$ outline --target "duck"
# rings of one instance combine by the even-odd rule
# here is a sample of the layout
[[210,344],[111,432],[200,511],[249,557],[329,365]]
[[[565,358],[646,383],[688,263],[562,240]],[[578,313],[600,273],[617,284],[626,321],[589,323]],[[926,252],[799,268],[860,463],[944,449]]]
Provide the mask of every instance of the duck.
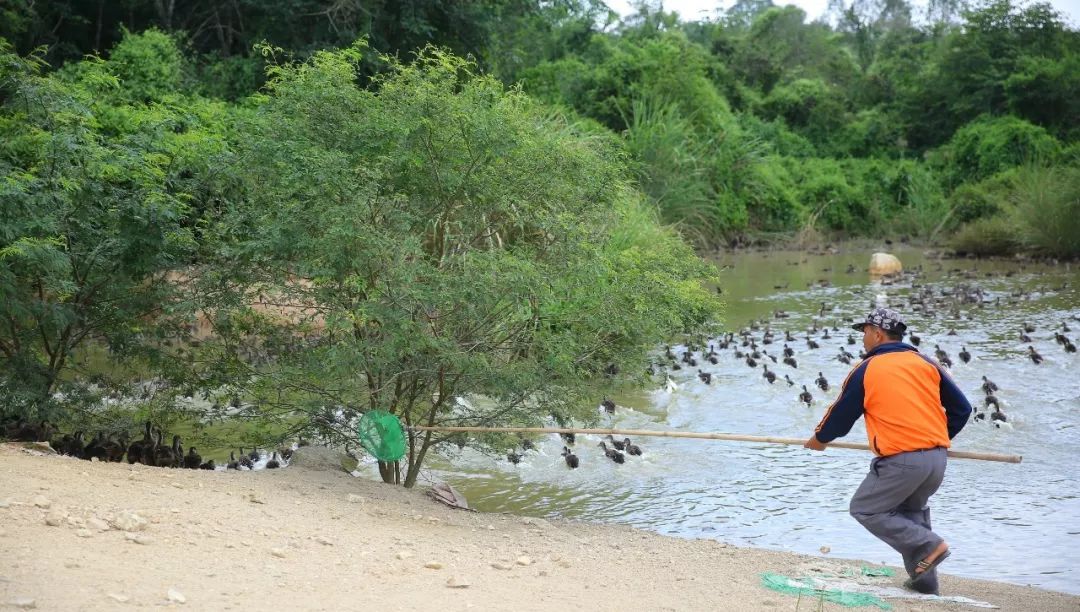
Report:
[[577,456],[571,452],[568,447],[564,446],[561,455],[562,455],[567,466],[572,469],[575,469],[579,467],[579,460]]
[[991,413],[990,418],[991,421],[1001,422],[1003,423],[1007,421],[1006,415],[999,408],[995,406],[995,410]]
[[762,376],[766,379],[769,384],[773,384],[776,379],[776,374],[768,369],[767,364],[762,364],[764,369]]
[[988,408],[992,405],[997,409],[999,408],[999,401],[995,396],[991,394],[986,394],[984,401],[985,406]]
[[159,429],[157,447],[155,451],[155,459],[157,467],[178,467],[182,465],[183,457],[180,451],[181,440],[179,435],[174,435],[171,447],[166,447],[161,445],[163,434]]
[[606,457],[618,464],[622,464],[625,462],[625,458],[623,454],[617,450],[613,449],[609,449],[604,442],[600,442],[599,445],[602,449]]
[[103,433],[99,431],[90,442],[86,446],[83,452],[83,458],[87,460],[98,459],[96,460],[103,461],[107,458],[107,454],[104,447],[105,437]]
[[790,366],[790,367],[798,369],[797,368],[797,362],[794,357],[786,357],[783,359],[783,363]]
[[158,465],[157,460],[157,450],[161,443],[162,434],[159,429],[154,428],[151,442],[142,447],[139,462],[145,465],[153,467]]
[[197,453],[197,449],[194,447],[190,447],[187,454],[183,459],[183,467],[189,469],[198,469],[202,464],[202,457]]
[[712,373],[704,372],[699,369],[697,374],[699,378],[703,383],[707,385],[711,385],[712,379]]
[[206,462],[199,465],[199,469],[212,471],[216,469],[215,460],[211,459]]
[[819,344],[811,338],[808,333],[806,338],[806,342],[809,349],[816,349],[820,348]]
[[559,433],[560,437],[568,444],[572,445],[576,442],[576,437],[574,433]]
[[982,386],[982,390],[988,395],[995,391],[997,391],[999,388],[997,384],[987,378],[984,374],[982,377],[983,382]]
[[[921,342],[921,338],[913,333],[909,335],[909,339],[912,345],[918,347]],[[853,345],[853,342],[848,343]]]
[[239,459],[239,465],[246,468],[250,470],[254,469],[254,463],[249,456],[245,454],[241,446],[239,449],[240,456]]
[[607,437],[608,439],[616,450],[623,451],[624,449],[624,442],[614,439],[610,433]]
[[966,364],[970,362],[971,358],[971,354],[966,350],[966,345],[962,345],[962,349],[959,353],[959,356],[962,362]]
[[236,460],[234,451],[230,451],[230,457],[226,467],[227,470],[238,470],[240,466],[239,462]]
[[634,456],[641,456],[642,452],[641,448],[631,442],[630,438],[626,437],[623,441],[623,446],[627,454]]
[[795,384],[793,380],[792,379],[791,380],[789,375],[785,374],[784,377],[785,380],[789,386],[794,386]]
[[809,407],[812,402],[812,396],[805,385],[801,385],[803,390],[799,395],[799,401],[805,403]]
[[793,357],[794,353],[793,349],[791,349],[786,343],[784,346],[783,352],[783,356],[786,358]]
[[121,432],[118,439],[114,434],[110,434],[103,444],[105,452],[105,459],[110,462],[122,462],[124,457],[127,446],[127,432]]
[[757,363],[755,359],[751,356],[748,355],[745,360],[746,365],[751,368],[756,368]]
[[1043,357],[1031,346],[1029,344],[1029,356],[1034,364],[1038,365],[1043,361]]
[[678,386],[673,379],[669,378],[671,377],[667,375],[665,383],[665,389],[668,393],[672,393],[678,389]]
[[935,344],[935,352],[938,362],[943,366],[947,368],[951,368],[952,364],[951,360],[948,355],[939,345]]
[[1023,343],[1028,343],[1032,342],[1032,340],[1022,329],[1019,335],[1019,341]]
[[258,461],[262,458],[258,451],[257,447],[253,447],[253,450],[249,453],[248,457],[253,463]]
[[819,375],[815,382],[820,389],[825,392],[828,392],[829,388],[829,384],[823,375],[823,373],[819,370]]
[[280,462],[279,462],[277,453],[276,451],[272,453],[271,459],[267,463],[265,467],[268,469],[276,469],[280,467]]
[[150,421],[146,421],[144,428],[145,432],[142,439],[131,443],[127,449],[127,460],[129,464],[133,464],[139,462],[142,457],[144,447],[153,445],[151,430],[152,426]]
[[600,405],[607,413],[612,414],[614,413],[616,408],[616,404],[611,400],[605,396]]
[[519,464],[523,458],[523,455],[518,453],[513,449],[507,452],[507,460],[511,463],[515,465]]

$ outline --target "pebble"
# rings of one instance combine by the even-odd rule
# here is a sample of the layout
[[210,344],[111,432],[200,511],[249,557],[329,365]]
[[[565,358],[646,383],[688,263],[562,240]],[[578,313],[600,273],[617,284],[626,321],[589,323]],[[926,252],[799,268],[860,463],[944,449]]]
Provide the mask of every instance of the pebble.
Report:
[[351,503],[362,503],[365,501],[363,497],[355,494],[348,494],[347,501]]
[[70,569],[74,569],[79,568],[81,567],[79,563],[75,561],[69,560],[64,562],[64,567]]
[[486,528],[491,531],[494,531],[495,529],[495,527],[493,525],[489,524]]
[[38,507],[43,509],[47,509],[51,507],[51,502],[48,498],[38,495],[33,500],[33,504]]
[[0,508],[7,508],[11,505],[9,500],[0,500]]
[[523,566],[528,566],[532,564],[533,560],[528,556],[522,555],[517,558],[516,561],[517,564]]
[[467,588],[471,585],[470,581],[464,577],[450,577],[446,583],[447,587],[452,588],[456,588],[460,589]]
[[76,536],[83,538],[87,538],[92,537],[93,533],[91,530],[83,528],[76,531]]
[[431,561],[424,564],[424,568],[438,570],[444,567],[442,563],[435,561]]
[[820,550],[820,552],[824,554],[828,554],[831,550],[832,549],[828,546],[821,546],[819,550]]
[[63,522],[66,517],[64,513],[57,511],[52,511],[44,518],[46,525],[53,526],[59,526]]
[[406,551],[402,550],[404,551],[399,551],[396,555],[397,559],[399,560],[403,560],[411,557],[412,553],[410,551]]
[[111,599],[119,603],[125,603],[130,600],[130,597],[122,594],[116,593],[109,593],[108,596]]
[[142,545],[148,545],[152,543],[153,539],[145,535],[131,532],[125,532],[125,538],[129,541]]
[[96,529],[100,531],[107,531],[111,528],[108,523],[100,518],[96,517],[91,517],[93,518],[88,519],[87,523],[89,527]]
[[169,588],[167,592],[167,599],[172,602],[180,603],[181,604],[186,603],[186,597],[179,591],[173,588]]
[[286,551],[284,548],[276,547],[271,549],[271,554],[276,557],[281,558],[286,558]]
[[9,605],[16,608],[25,609],[32,609],[36,608],[36,602],[33,598],[19,597],[9,601]]
[[328,546],[333,546],[333,541],[328,538],[324,536],[318,536],[314,539],[319,543]]
[[119,530],[127,532],[140,531],[144,530],[149,522],[145,518],[132,511],[123,511],[116,516],[111,522],[112,526]]
[[492,568],[499,570],[512,570],[512,565],[506,563],[500,562],[494,562],[490,564]]

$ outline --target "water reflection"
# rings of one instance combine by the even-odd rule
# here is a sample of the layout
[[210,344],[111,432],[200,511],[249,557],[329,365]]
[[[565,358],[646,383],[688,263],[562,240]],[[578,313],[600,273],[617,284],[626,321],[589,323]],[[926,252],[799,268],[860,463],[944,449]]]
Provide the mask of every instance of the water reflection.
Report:
[[[798,369],[768,362],[780,377],[774,385],[725,350],[717,366],[704,362],[698,367],[713,373],[713,385],[702,384],[691,367],[670,374],[680,386],[674,393],[658,390],[615,399],[631,408],[609,417],[611,427],[807,437],[850,368],[835,359],[841,346],[856,354],[862,346],[845,344],[847,319],[861,317],[874,301],[901,308],[929,354],[937,343],[954,358],[953,375],[973,402],[982,405],[982,375],[1001,386],[996,394],[1009,423],[997,429],[989,421],[971,422],[956,441],[957,449],[1024,455],[1021,465],[963,460],[950,461],[944,488],[933,499],[934,524],[955,550],[946,572],[1080,593],[1080,500],[1080,474],[1075,465],[1080,439],[1080,363],[1054,342],[1053,331],[1067,321],[1080,330],[1079,274],[1069,266],[929,260],[916,250],[898,251],[908,269],[922,265],[923,275],[913,282],[884,286],[846,268],[864,269],[870,252],[812,256],[800,253],[738,254],[720,258],[729,324],[733,331],[753,319],[769,318],[778,340],[766,349],[780,357],[785,329],[793,332]],[[598,437],[579,435],[575,450],[582,468],[566,470],[558,437],[544,441],[517,466],[467,453],[433,469],[432,477],[450,480],[479,510],[624,523],[670,535],[721,539],[728,542],[816,554],[821,546],[830,546],[832,555],[897,564],[898,556],[847,516],[848,499],[865,474],[870,456],[856,451],[830,450],[821,455],[797,447],[669,438],[637,439],[645,454],[618,467],[601,454]],[[905,310],[906,296],[926,285],[938,293],[964,282],[984,291],[985,307],[968,304],[938,312],[916,313]],[[824,303],[825,311],[818,323],[840,328],[816,350],[806,349],[805,333]],[[1035,325],[1031,343],[1047,360],[1034,366],[1018,333],[1025,321]],[[815,396],[809,408],[797,400],[803,383]],[[819,370],[833,385],[823,393],[813,384]],[[845,440],[865,442],[861,420]],[[964,345],[973,357],[967,365],[955,357]],[[790,319],[771,319],[777,309],[790,313]],[[783,374],[789,374],[797,386],[785,384]]]

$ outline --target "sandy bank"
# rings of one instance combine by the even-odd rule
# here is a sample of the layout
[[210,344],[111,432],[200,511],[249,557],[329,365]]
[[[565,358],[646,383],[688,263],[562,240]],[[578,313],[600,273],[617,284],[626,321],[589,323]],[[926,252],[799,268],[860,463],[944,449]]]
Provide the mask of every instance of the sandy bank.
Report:
[[[0,445],[0,607],[21,603],[42,610],[134,610],[166,606],[194,610],[452,610],[797,610],[817,610],[819,603],[770,591],[760,584],[763,571],[798,576],[860,569],[865,563],[726,546],[715,542],[680,540],[624,527],[463,512],[446,508],[413,491],[356,479],[314,460],[277,471],[227,472],[171,470],[32,455],[13,445]],[[946,577],[941,581],[944,595],[963,595],[993,603],[1004,610],[1073,611],[1080,609],[1080,597],[1001,583]],[[924,600],[889,600],[896,610],[977,610],[967,605]],[[899,576],[878,579],[889,587],[901,584]],[[824,610],[849,609],[825,602]]]

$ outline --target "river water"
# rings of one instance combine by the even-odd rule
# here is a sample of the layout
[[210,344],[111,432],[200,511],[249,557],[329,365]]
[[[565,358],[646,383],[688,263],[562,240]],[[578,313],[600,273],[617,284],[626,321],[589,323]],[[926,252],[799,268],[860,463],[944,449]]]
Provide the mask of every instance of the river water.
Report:
[[[694,367],[670,373],[679,386],[672,393],[660,388],[614,398],[621,407],[601,425],[622,428],[719,432],[804,438],[811,433],[850,367],[835,360],[841,346],[858,355],[862,336],[855,332],[856,345],[846,345],[848,318],[862,318],[874,302],[902,310],[927,355],[939,344],[956,362],[952,374],[974,405],[983,406],[982,375],[996,382],[1008,425],[997,429],[988,420],[970,422],[953,443],[953,449],[1024,455],[1021,464],[956,459],[949,462],[945,483],[931,501],[935,530],[949,542],[954,552],[942,571],[1080,594],[1080,413],[1080,358],[1055,342],[1053,332],[1068,324],[1071,341],[1080,342],[1080,271],[1076,266],[932,259],[917,249],[894,250],[908,270],[922,268],[918,275],[887,286],[871,280],[865,272],[871,251],[813,255],[793,252],[742,253],[719,256],[729,329],[736,331],[754,319],[767,318],[778,339],[767,351],[781,357],[784,330],[792,331],[798,368],[768,362],[781,378],[773,386],[729,350],[721,352],[719,365],[703,362],[702,369],[714,373],[711,386],[698,381]],[[562,441],[550,435],[519,464],[469,453],[433,462],[425,476],[453,483],[478,510],[621,523],[679,537],[716,539],[735,544],[819,555],[826,545],[831,556],[899,564],[900,557],[847,515],[848,500],[868,469],[869,452],[835,449],[817,453],[794,446],[663,438],[637,438],[645,454],[619,466],[604,458],[595,437],[579,435],[575,448],[583,467],[569,471],[560,456]],[[983,305],[941,306],[926,313],[913,312],[906,297],[917,291],[949,292],[962,284],[982,290]],[[813,334],[821,349],[809,349],[804,338],[825,304],[818,324],[839,325],[829,340]],[[1040,366],[1031,362],[1018,333],[1025,322],[1035,326],[1030,342],[1046,359]],[[866,442],[861,419],[845,441]],[[815,399],[809,408],[797,399],[804,383]],[[825,394],[813,384],[820,370],[832,386]],[[963,365],[957,356],[963,345],[973,354],[972,362]],[[790,387],[781,379],[787,373],[798,386]],[[778,309],[790,314],[789,318],[773,318]]]

